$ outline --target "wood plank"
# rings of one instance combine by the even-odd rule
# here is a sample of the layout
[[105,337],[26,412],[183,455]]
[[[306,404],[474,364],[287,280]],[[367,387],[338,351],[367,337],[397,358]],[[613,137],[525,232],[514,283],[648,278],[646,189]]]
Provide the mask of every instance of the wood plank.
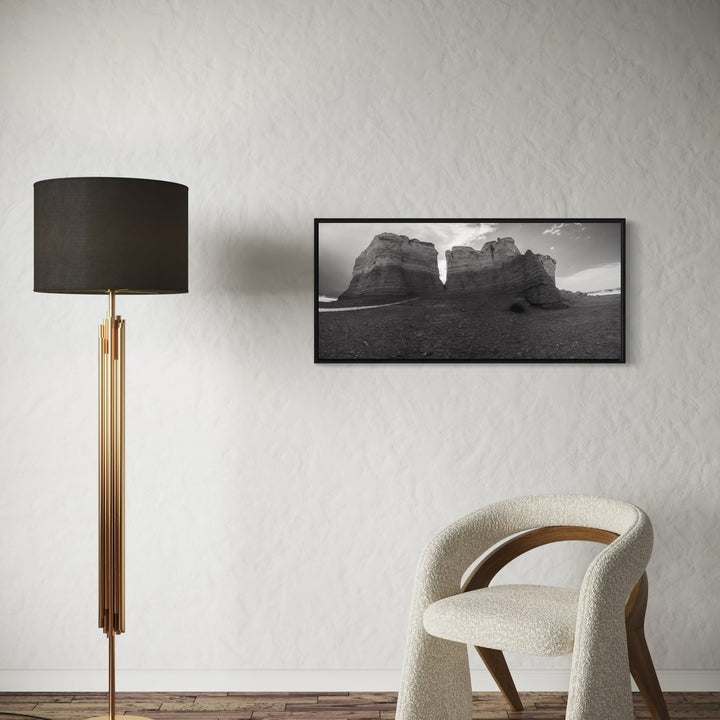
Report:
[[[692,704],[689,703],[685,704],[674,704],[668,708],[672,720],[720,720],[720,703],[704,703]],[[645,708],[636,708],[635,713],[636,717],[640,720],[651,719],[652,715],[649,709]]]
[[[243,691],[241,692],[231,691],[226,694],[232,696],[244,696],[262,698],[272,698],[287,697],[285,698],[308,696],[324,697],[331,696],[348,696],[350,692],[317,692],[313,691],[293,692],[255,692]],[[204,695],[204,693],[198,693],[198,695]]]
[[0,701],[0,712],[3,710],[10,713],[33,713],[37,703],[29,702],[19,702],[5,703],[4,701]]
[[28,703],[36,704],[42,702],[50,702],[67,703],[71,702],[74,696],[71,694],[64,695],[58,694],[24,693],[5,693],[0,693],[0,705],[19,703]]
[[[251,711],[218,711],[196,712],[170,711],[150,711],[143,714],[148,718],[155,720],[250,720],[251,716]],[[134,713],[126,713],[131,715]]]
[[[318,706],[319,695],[294,695],[287,698],[286,705],[288,707],[298,705],[309,705]],[[345,696],[341,695],[333,697],[333,700],[337,700],[340,703]]]
[[312,720],[316,718],[319,720],[370,720],[379,719],[380,714],[378,710],[337,709],[333,708],[304,711],[289,710],[282,712],[272,711],[268,712],[261,710],[253,712],[252,716],[254,720],[282,720],[286,718],[289,720]]
[[[673,693],[665,692],[663,694],[665,701],[668,706],[672,704],[685,703],[687,702],[683,693]],[[640,693],[633,693],[633,701],[636,706],[645,706],[645,703]]]
[[44,691],[34,691],[30,692],[26,691],[0,691],[0,702],[4,696],[16,695],[29,696],[41,696],[64,697],[69,697],[71,698],[77,694],[75,692],[61,691],[54,691],[50,692]]
[[263,709],[285,711],[286,698],[249,698],[241,696],[208,696],[201,694],[191,701],[185,700],[173,700],[162,703],[159,709],[163,711],[183,711],[202,712],[258,710]]
[[327,710],[331,710],[336,711],[340,710],[355,711],[365,710],[386,711],[394,711],[396,707],[396,702],[391,702],[385,703],[381,702],[373,703],[366,703],[348,704],[340,701],[336,703],[325,703],[316,705],[308,704],[288,704],[286,708],[289,711],[320,712]]
[[690,692],[688,693],[664,693],[666,698],[674,696],[683,696],[684,701],[692,704],[699,703],[705,703],[720,702],[720,692]]
[[318,704],[334,703],[341,701],[345,705],[374,703],[377,702],[383,703],[392,702],[396,702],[397,698],[396,693],[376,692],[353,692],[343,696],[333,696],[322,694],[318,695]]
[[[56,711],[61,713],[67,711],[74,711],[78,709],[85,710],[89,712],[100,709],[100,714],[107,711],[107,697],[96,700],[74,700],[69,703],[50,703],[42,702],[37,704],[35,708],[37,714],[41,715],[47,711]],[[133,699],[117,699],[116,704],[118,711],[123,713],[131,711],[147,711],[160,709],[160,699],[150,699],[146,700],[139,698]]]

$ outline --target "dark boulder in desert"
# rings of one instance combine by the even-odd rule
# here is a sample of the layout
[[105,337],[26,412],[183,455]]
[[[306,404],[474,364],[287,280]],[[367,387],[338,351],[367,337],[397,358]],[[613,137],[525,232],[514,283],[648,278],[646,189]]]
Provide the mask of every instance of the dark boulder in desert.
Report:
[[347,290],[341,295],[340,300],[369,299],[400,299],[418,296],[430,296],[444,293],[444,286],[440,280],[437,261],[437,252],[433,244],[391,233],[382,233],[375,236],[370,244],[356,259],[350,284]]
[[511,312],[518,314],[524,313],[528,309],[529,305],[528,301],[523,297],[514,298],[508,309]]

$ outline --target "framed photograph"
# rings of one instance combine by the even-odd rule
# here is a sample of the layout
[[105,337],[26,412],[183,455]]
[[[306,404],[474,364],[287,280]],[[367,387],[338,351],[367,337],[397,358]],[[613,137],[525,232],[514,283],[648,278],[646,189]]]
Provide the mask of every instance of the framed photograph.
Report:
[[625,219],[315,219],[315,362],[625,362]]

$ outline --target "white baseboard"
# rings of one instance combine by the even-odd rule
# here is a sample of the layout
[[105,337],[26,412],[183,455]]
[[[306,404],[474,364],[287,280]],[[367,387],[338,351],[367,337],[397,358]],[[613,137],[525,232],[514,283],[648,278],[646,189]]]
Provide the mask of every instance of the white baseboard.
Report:
[[[323,691],[395,691],[399,686],[400,670],[267,670],[189,669],[171,670],[150,669],[146,670],[117,670],[117,687],[119,691],[196,692],[211,691],[284,692]],[[29,670],[0,670],[0,691],[20,692],[47,691],[102,692],[106,690],[107,675],[105,670]],[[661,687],[664,691],[693,692],[720,691],[720,670],[658,670]],[[569,683],[569,670],[525,670],[513,670],[513,676],[519,691],[566,691]],[[498,690],[485,670],[472,670],[473,689],[479,692]]]

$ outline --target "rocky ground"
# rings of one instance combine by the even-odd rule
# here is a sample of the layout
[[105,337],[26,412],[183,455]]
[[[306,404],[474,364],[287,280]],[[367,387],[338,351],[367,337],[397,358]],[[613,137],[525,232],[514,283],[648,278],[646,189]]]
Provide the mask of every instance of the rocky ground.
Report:
[[[618,360],[621,355],[622,322],[620,295],[591,297],[578,297],[565,309],[545,310],[525,305],[522,312],[511,312],[508,299],[491,301],[476,297],[418,299],[401,305],[345,312],[319,313],[318,338],[318,360],[530,360]],[[335,302],[322,307],[339,306]]]

